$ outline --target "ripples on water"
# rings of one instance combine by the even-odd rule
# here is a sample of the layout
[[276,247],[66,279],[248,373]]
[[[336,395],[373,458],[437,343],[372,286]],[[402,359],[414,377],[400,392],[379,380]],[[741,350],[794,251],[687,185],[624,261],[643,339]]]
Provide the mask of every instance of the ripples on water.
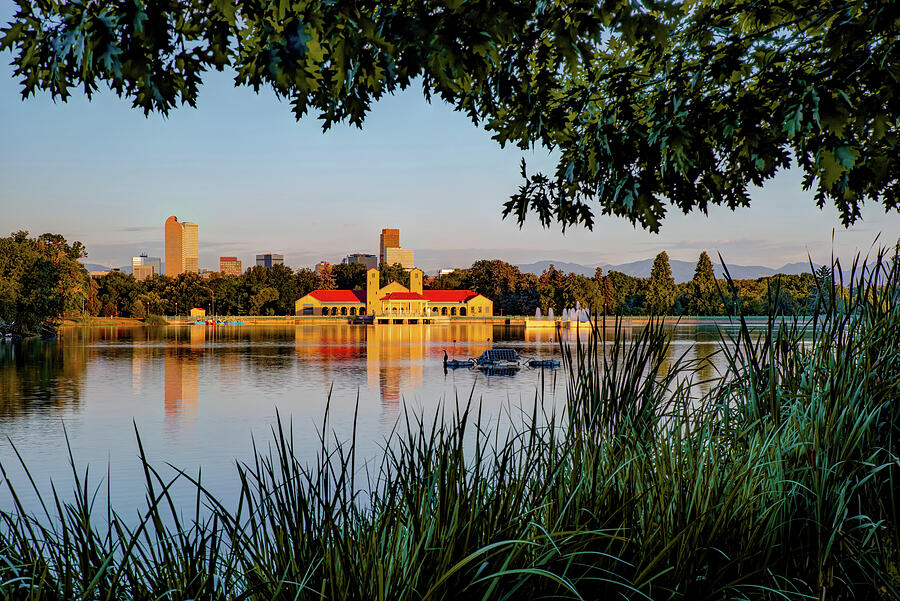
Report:
[[[91,473],[104,479],[109,468],[112,498],[117,506],[138,505],[144,496],[142,475],[138,467],[135,425],[154,466],[171,463],[195,474],[202,465],[204,482],[224,497],[237,489],[234,462],[250,459],[252,437],[264,448],[269,442],[277,411],[293,428],[297,451],[312,457],[319,448],[318,438],[330,393],[329,428],[342,440],[352,433],[354,411],[358,411],[357,444],[361,456],[374,458],[405,407],[430,416],[442,406],[465,403],[471,393],[488,416],[498,420],[505,407],[531,406],[537,396],[547,412],[561,409],[565,394],[565,371],[524,369],[512,376],[486,376],[472,369],[443,370],[443,349],[453,358],[472,357],[491,347],[513,347],[524,357],[559,358],[559,347],[553,332],[483,324],[419,326],[356,326],[337,324],[309,326],[66,328],[58,340],[0,344],[0,460],[27,502],[35,502],[7,437],[19,448],[39,486],[46,491],[51,477],[64,492],[71,484],[66,435],[80,471],[90,464]],[[686,352],[689,359],[708,357],[718,348],[716,327],[692,326],[673,328],[672,359]],[[715,375],[715,355],[698,375],[701,380]],[[10,502],[6,491],[0,491],[0,507]]]

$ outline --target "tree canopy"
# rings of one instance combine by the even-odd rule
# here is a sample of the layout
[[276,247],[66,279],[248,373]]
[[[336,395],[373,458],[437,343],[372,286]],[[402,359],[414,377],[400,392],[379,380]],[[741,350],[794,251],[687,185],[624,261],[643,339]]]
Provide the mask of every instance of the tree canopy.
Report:
[[24,98],[41,89],[64,101],[77,85],[88,97],[105,85],[144,111],[166,113],[180,104],[195,106],[204,71],[233,69],[236,85],[269,88],[290,101],[297,119],[314,110],[326,129],[343,120],[360,127],[375,99],[420,84],[427,98],[440,97],[489,132],[501,144],[554,149],[559,159],[554,174],[528,173],[523,160],[523,183],[504,205],[504,214],[522,222],[532,213],[544,224],[593,226],[597,214],[618,215],[655,232],[669,209],[706,212],[710,205],[748,206],[748,186],[760,185],[794,163],[820,207],[833,202],[846,226],[857,220],[864,202],[879,203],[887,210],[900,210],[900,43],[897,2],[857,0],[692,1],[478,0],[413,1],[335,0],[169,0],[165,2],[16,0],[18,10],[0,36],[0,49],[10,49]]
[[36,334],[52,334],[58,325],[60,316],[65,313],[81,313],[92,289],[87,270],[77,260],[88,255],[81,242],[68,243],[61,235],[48,233],[32,238],[27,231],[19,231],[0,239],[0,335],[10,334],[17,336]]

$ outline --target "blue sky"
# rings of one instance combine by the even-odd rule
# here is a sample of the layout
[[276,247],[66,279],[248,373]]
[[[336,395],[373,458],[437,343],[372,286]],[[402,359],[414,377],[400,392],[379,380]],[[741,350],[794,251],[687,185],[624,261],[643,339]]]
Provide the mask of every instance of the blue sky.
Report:
[[[552,169],[553,161],[546,151],[504,150],[461,115],[442,103],[427,104],[417,88],[378,102],[361,130],[341,124],[324,135],[314,115],[296,123],[288,105],[270,93],[234,88],[229,74],[209,73],[196,110],[185,106],[164,117],[133,110],[129,102],[106,91],[90,102],[76,93],[68,103],[53,103],[47,94],[23,102],[6,53],[0,54],[0,235],[19,229],[57,232],[87,244],[90,262],[121,265],[141,250],[160,256],[164,221],[169,215],[199,223],[201,267],[216,268],[219,255],[236,255],[248,264],[256,252],[281,252],[291,266],[308,266],[323,258],[334,262],[349,252],[376,252],[381,227],[400,227],[402,245],[416,249],[418,263],[426,269],[469,265],[474,258],[500,258],[516,263],[549,259],[585,263],[619,263],[651,257],[665,249],[673,259],[695,260],[701,250],[720,251],[729,263],[779,266],[792,261],[827,260],[833,248],[841,258],[869,248],[878,232],[887,243],[900,236],[900,214],[886,214],[877,206],[865,207],[861,224],[844,231],[831,207],[820,211],[800,185],[799,174],[788,172],[753,193],[753,207],[735,212],[715,208],[705,215],[669,215],[659,236],[636,229],[624,220],[600,218],[593,231],[541,229],[533,219],[521,230],[514,221],[500,219],[502,204],[520,183],[519,162],[524,155],[530,168]],[[0,18],[8,20],[9,2],[1,0]]]

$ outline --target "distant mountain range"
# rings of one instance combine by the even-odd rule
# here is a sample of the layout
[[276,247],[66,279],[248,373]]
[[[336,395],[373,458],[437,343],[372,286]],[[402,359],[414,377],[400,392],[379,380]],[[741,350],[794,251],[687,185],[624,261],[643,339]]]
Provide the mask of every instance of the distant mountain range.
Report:
[[[557,270],[576,273],[592,277],[597,266],[602,268],[604,274],[614,270],[633,277],[649,277],[654,258],[646,259],[617,265],[607,264],[586,265],[562,261],[548,260],[516,265],[522,272],[539,275],[549,268],[552,263]],[[810,271],[810,266],[808,262],[787,263],[779,268],[754,265],[728,265],[729,274],[735,279],[752,279],[779,274],[796,275]],[[675,282],[681,283],[692,280],[696,266],[696,262],[669,260]],[[107,265],[83,263],[88,271],[105,271],[111,268]],[[722,266],[714,262],[714,269],[717,277],[723,277]],[[132,267],[128,265],[117,268],[125,274],[132,274]],[[820,268],[819,264],[814,264],[814,268]]]
[[[649,258],[642,260],[616,265],[609,264],[587,265],[562,261],[543,261],[517,265],[521,272],[539,275],[553,264],[557,269],[567,272],[572,272],[592,277],[597,266],[602,267],[604,275],[610,271],[617,271],[633,277],[649,277],[654,259]],[[788,263],[780,268],[752,265],[728,265],[728,271],[733,279],[752,279],[779,274],[794,275],[810,272],[810,264],[806,262]],[[690,281],[693,277],[697,262],[682,261],[669,259],[674,280],[678,283]],[[721,265],[713,262],[716,277],[723,277],[723,272]],[[821,267],[815,264],[815,268]]]

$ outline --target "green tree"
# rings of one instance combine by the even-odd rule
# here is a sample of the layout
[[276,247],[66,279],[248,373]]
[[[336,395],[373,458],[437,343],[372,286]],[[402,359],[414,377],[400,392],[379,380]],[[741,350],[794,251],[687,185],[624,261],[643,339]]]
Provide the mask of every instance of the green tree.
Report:
[[437,277],[430,288],[435,289],[454,290],[469,289],[473,289],[468,269],[455,269],[451,272]]
[[365,289],[366,285],[366,277],[367,269],[365,265],[360,263],[341,263],[333,266],[332,270],[335,278],[336,289],[344,290]]
[[277,289],[273,287],[265,287],[255,294],[250,299],[250,315],[271,315],[275,313],[275,308],[273,304],[279,300],[279,293]]
[[405,270],[398,262],[392,265],[382,263],[379,267],[380,286],[385,286],[394,280],[404,286],[408,287],[410,278],[408,270]]
[[716,280],[713,265],[707,253],[703,251],[699,256],[694,275],[686,288],[687,300],[684,310],[687,314],[700,315],[720,315],[723,310],[722,298]]
[[143,319],[147,317],[146,305],[139,296],[134,302],[131,308],[130,313],[131,317],[139,319]]
[[117,271],[112,271],[97,280],[99,288],[97,294],[106,314],[106,305],[113,306],[113,315],[131,316],[131,311],[138,297],[143,291],[143,287],[141,283],[135,280],[133,276]]
[[303,268],[295,271],[295,286],[297,298],[304,296],[310,292],[317,289],[324,289],[322,280],[314,271],[308,268]]
[[603,275],[603,271],[601,267],[595,268],[594,280],[598,287],[598,292],[601,299],[599,307],[598,314],[613,314],[620,304],[618,301],[616,287],[611,277]]
[[215,312],[219,315],[239,315],[243,314],[246,302],[242,290],[242,275],[220,276],[214,276],[208,280],[208,286],[215,299]]
[[[162,315],[165,311],[165,301],[155,292],[149,291],[140,295],[137,300],[144,309],[145,316],[152,315]],[[139,317],[138,315],[134,315],[135,317]]]
[[670,267],[668,254],[664,250],[655,257],[646,293],[646,309],[651,313],[657,315],[664,315],[669,313],[673,307],[676,295],[676,288]]
[[844,225],[858,220],[864,202],[881,203],[888,211],[900,209],[900,104],[897,99],[900,27],[891,3],[860,0],[798,0],[781,5],[708,1],[659,3],[511,0],[507,2],[334,2],[329,0],[283,3],[181,0],[135,4],[113,0],[53,3],[16,0],[18,10],[0,39],[0,49],[9,49],[24,98],[44,89],[55,99],[66,100],[75,88],[89,96],[105,85],[143,110],[167,113],[180,103],[194,106],[206,71],[233,68],[236,85],[273,89],[278,97],[289,98],[296,118],[316,110],[325,129],[345,120],[359,127],[378,98],[420,84],[428,98],[439,97],[489,131],[500,145],[553,148],[559,158],[553,175],[527,174],[523,163],[523,184],[503,209],[521,223],[532,212],[545,224],[593,226],[596,213],[617,215],[656,231],[669,206],[685,212],[720,204],[733,209],[751,203],[747,187],[761,185],[794,162],[820,207],[833,202]]
[[0,240],[0,333],[21,336],[55,332],[61,313],[68,311],[81,311],[81,306],[88,296],[91,286],[87,272],[77,259],[86,256],[83,245],[78,242],[69,245],[63,237],[55,234],[44,234],[35,238],[29,238],[27,231],[20,231]]
[[613,313],[626,315],[633,314],[640,314],[643,310],[643,296],[641,292],[643,285],[641,279],[613,270],[608,273],[605,277],[608,281],[613,293],[612,300],[609,304]]

